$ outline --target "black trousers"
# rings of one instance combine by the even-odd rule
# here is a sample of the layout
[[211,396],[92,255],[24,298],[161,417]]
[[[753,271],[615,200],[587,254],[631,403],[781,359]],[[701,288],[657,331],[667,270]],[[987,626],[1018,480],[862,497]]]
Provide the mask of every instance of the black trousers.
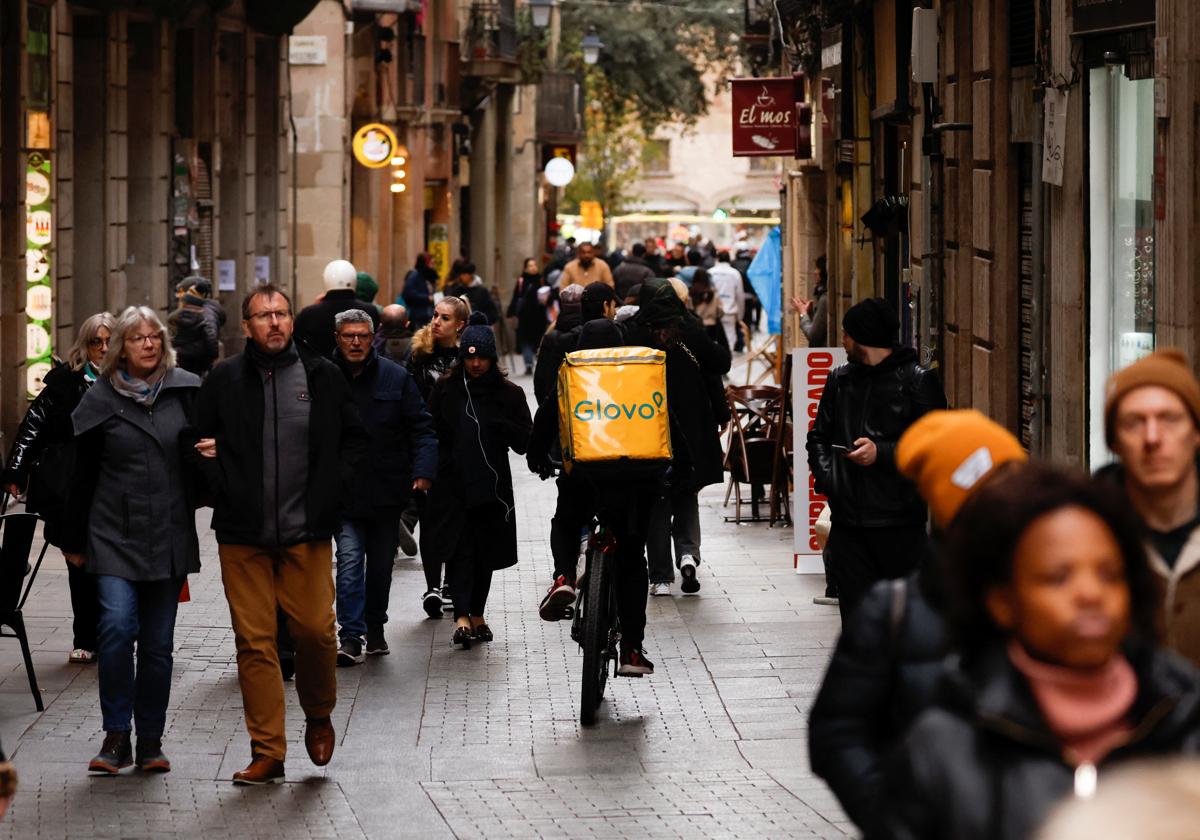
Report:
[[881,580],[906,577],[917,568],[924,551],[927,536],[925,524],[892,527],[870,528],[848,526],[834,523],[827,546],[828,570],[837,588],[840,612],[844,622],[872,585]]
[[493,574],[492,556],[489,548],[494,536],[482,528],[473,528],[468,526],[458,538],[456,551],[448,566],[449,585],[454,606],[454,615],[456,619],[470,616],[483,617],[491,586]]
[[577,478],[562,474],[556,481],[558,492],[556,510],[551,523],[550,534],[550,546],[554,561],[555,577],[562,576],[574,583],[582,533],[589,525],[595,509],[594,491],[591,486]]
[[615,578],[622,645],[640,649],[644,640],[649,577],[646,556],[646,547],[651,511],[661,494],[661,488],[655,483],[645,482],[640,484],[624,483],[619,485],[599,487],[595,494],[595,504],[601,511],[602,519],[612,530],[617,542],[615,570]]
[[98,643],[99,601],[96,583],[96,577],[85,570],[68,563],[68,578],[73,617],[73,648],[96,652]]
[[415,524],[419,522],[418,544],[422,566],[426,581],[426,591],[441,591],[444,582],[449,584],[449,570],[443,578],[443,564],[437,537],[437,529],[431,520],[433,515],[430,509],[427,496],[415,493],[413,500],[403,514],[402,519],[411,532]]

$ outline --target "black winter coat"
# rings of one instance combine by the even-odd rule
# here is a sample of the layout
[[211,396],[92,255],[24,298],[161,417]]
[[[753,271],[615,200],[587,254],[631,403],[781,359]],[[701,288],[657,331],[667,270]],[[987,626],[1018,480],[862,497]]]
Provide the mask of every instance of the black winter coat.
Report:
[[303,308],[295,319],[294,337],[298,345],[305,347],[320,356],[329,358],[336,348],[335,331],[335,319],[337,314],[352,309],[358,309],[365,312],[371,317],[374,331],[378,332],[379,324],[378,311],[374,305],[358,300],[354,289],[339,289],[326,292],[322,300]]
[[371,352],[362,372],[355,378],[338,351],[333,359],[347,378],[352,396],[370,439],[367,462],[348,499],[345,515],[352,518],[374,517],[381,508],[402,509],[410,500],[412,480],[419,478],[434,479],[437,471],[437,442],[431,417],[413,377],[400,365]]
[[499,311],[488,289],[482,284],[467,286],[456,284],[445,289],[445,296],[464,297],[471,306],[472,311],[482,312],[487,319],[488,325],[493,325],[500,319]]
[[70,490],[70,483],[75,461],[75,446],[71,415],[91,385],[82,370],[76,371],[66,364],[54,368],[43,378],[44,389],[32,402],[14,436],[14,441],[2,478],[2,484],[15,484],[27,491],[26,508],[47,520],[49,533],[46,538],[54,545],[60,544],[55,533],[55,521],[62,516]]
[[556,392],[557,388],[558,371],[567,354],[576,350],[583,324],[577,324],[567,330],[555,329],[544,336],[539,346],[534,373],[534,391],[535,399],[540,406],[547,396]]
[[[221,362],[204,381],[197,403],[197,437],[215,437],[218,457],[201,461],[210,492],[215,500],[212,524],[219,544],[259,545],[263,529],[263,434],[265,403],[262,377],[247,353],[241,353]],[[311,540],[328,540],[338,530],[347,497],[360,476],[359,467],[366,454],[368,438],[344,375],[333,363],[299,347],[300,362],[304,367],[311,399],[306,500],[306,532]]]
[[432,320],[434,310],[433,295],[433,284],[436,280],[436,274],[431,272],[431,277],[417,268],[409,271],[405,278],[402,295],[398,302],[402,302],[407,308],[410,321],[415,328],[420,328]]
[[487,531],[487,543],[493,547],[489,557],[495,570],[515,565],[518,559],[516,516],[496,517],[492,513],[515,507],[508,450],[521,454],[526,453],[532,424],[525,391],[493,368],[489,373],[468,383],[461,367],[455,367],[436,384],[430,405],[438,440],[438,472],[429,501],[433,540],[444,559],[456,556],[458,539],[467,529]]
[[458,358],[458,347],[441,347],[435,345],[432,353],[418,353],[411,346],[408,356],[404,362],[404,366],[413,378],[424,401],[429,404],[435,385],[442,376],[453,367]]
[[[926,522],[926,509],[913,484],[899,474],[895,465],[895,448],[900,437],[907,428],[928,411],[946,408],[946,401],[936,374],[919,366],[914,350],[898,347],[883,362],[874,366],[850,363],[838,367],[829,375],[807,443],[808,456],[817,491],[828,498],[833,524],[866,527],[892,527]],[[858,466],[831,448],[831,444],[850,446],[860,437],[870,438],[877,447],[877,461],[869,467]]]
[[[1064,760],[1060,743],[1048,730],[1026,681],[1012,665],[1002,645],[985,651],[968,669],[949,663],[941,701],[919,718],[897,750],[886,771],[883,828],[871,836],[903,840],[1021,840],[1032,837],[1055,804],[1073,794],[1075,769]],[[1134,728],[1130,742],[1109,754],[1099,765],[1102,781],[1105,769],[1132,759],[1200,753],[1200,674],[1192,666],[1165,651],[1130,644],[1125,652],[1138,678],[1138,694],[1129,718]]]
[[[666,348],[667,363],[668,404],[672,419],[672,444],[674,452],[672,485],[697,489],[724,482],[724,456],[718,431],[722,421],[718,413],[726,406],[721,378],[732,367],[729,347],[716,344],[707,335],[700,320],[690,315],[684,320],[678,342]],[[659,347],[657,336],[634,317],[627,329],[627,345]]]
[[172,345],[176,352],[178,367],[201,376],[206,375],[220,354],[219,336],[220,328],[224,321],[224,313],[216,301],[207,301],[203,304],[181,307],[170,314],[168,320],[172,338]]
[[886,758],[915,719],[935,702],[948,644],[944,619],[926,597],[919,572],[906,579],[881,581],[873,586],[847,620],[809,716],[809,757],[812,770],[829,785],[849,817],[869,836],[878,820]]
[[645,260],[634,256],[629,256],[613,272],[614,283],[618,304],[622,304],[629,295],[631,290],[635,287],[641,285],[655,277],[655,273]]
[[514,288],[514,297],[508,313],[517,318],[516,334],[519,341],[523,344],[538,347],[547,330],[548,324],[547,305],[538,300],[540,289],[548,286],[540,277],[531,283],[523,277],[518,279],[517,284]]

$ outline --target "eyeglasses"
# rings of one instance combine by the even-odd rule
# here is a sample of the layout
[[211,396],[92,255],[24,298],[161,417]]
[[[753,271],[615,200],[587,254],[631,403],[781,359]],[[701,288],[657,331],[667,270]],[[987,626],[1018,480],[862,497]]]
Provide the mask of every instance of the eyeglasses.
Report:
[[347,333],[338,333],[338,338],[351,344],[362,343],[368,343],[372,340],[373,336],[371,333],[355,333],[351,334]]
[[273,320],[283,321],[292,318],[292,313],[288,310],[273,310],[250,314],[249,319],[262,324],[265,324]]
[[162,341],[162,335],[157,332],[152,334],[142,334],[126,336],[125,341],[131,344],[151,345],[160,344]]
[[110,338],[100,338],[96,337],[88,340],[87,345],[92,348],[104,348],[109,346],[110,342]]

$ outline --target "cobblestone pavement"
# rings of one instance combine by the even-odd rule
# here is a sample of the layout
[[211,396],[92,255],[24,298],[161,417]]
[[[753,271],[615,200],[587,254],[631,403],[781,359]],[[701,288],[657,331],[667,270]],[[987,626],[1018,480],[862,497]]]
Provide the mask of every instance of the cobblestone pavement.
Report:
[[314,768],[302,749],[303,716],[290,689],[288,785],[258,789],[234,788],[227,779],[250,758],[238,691],[234,645],[206,510],[201,512],[204,570],[191,581],[192,600],[179,608],[173,692],[164,743],[176,769],[166,776],[87,777],[85,766],[102,737],[94,667],[66,664],[71,638],[65,565],[52,548],[30,598],[26,614],[46,711],[36,714],[15,641],[0,641],[0,737],[19,768],[21,789],[0,830],[0,838],[312,838],[755,837],[839,837],[853,832],[831,794],[807,767],[806,714],[838,630],[837,609],[812,605],[824,580],[791,572],[791,529],[724,523],[723,488],[709,488],[701,497],[704,534],[701,595],[651,599],[646,644],[657,673],[642,680],[610,679],[598,726],[583,730],[577,722],[580,656],[565,623],[542,623],[535,610],[552,570],[547,538],[554,488],[531,477],[516,463],[521,563],[497,575],[488,614],[497,641],[461,652],[450,649],[451,620],[427,620],[418,603],[424,580],[415,558],[397,563],[387,633],[393,654],[339,672],[338,748],[330,766]]

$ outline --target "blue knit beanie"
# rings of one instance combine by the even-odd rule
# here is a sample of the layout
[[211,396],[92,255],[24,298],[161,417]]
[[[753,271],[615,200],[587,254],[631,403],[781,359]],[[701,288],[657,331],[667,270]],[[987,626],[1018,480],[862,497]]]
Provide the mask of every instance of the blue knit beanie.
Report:
[[487,324],[487,317],[482,312],[473,312],[468,321],[469,325],[462,333],[459,343],[459,359],[478,358],[484,358],[497,361],[498,357],[494,332]]

